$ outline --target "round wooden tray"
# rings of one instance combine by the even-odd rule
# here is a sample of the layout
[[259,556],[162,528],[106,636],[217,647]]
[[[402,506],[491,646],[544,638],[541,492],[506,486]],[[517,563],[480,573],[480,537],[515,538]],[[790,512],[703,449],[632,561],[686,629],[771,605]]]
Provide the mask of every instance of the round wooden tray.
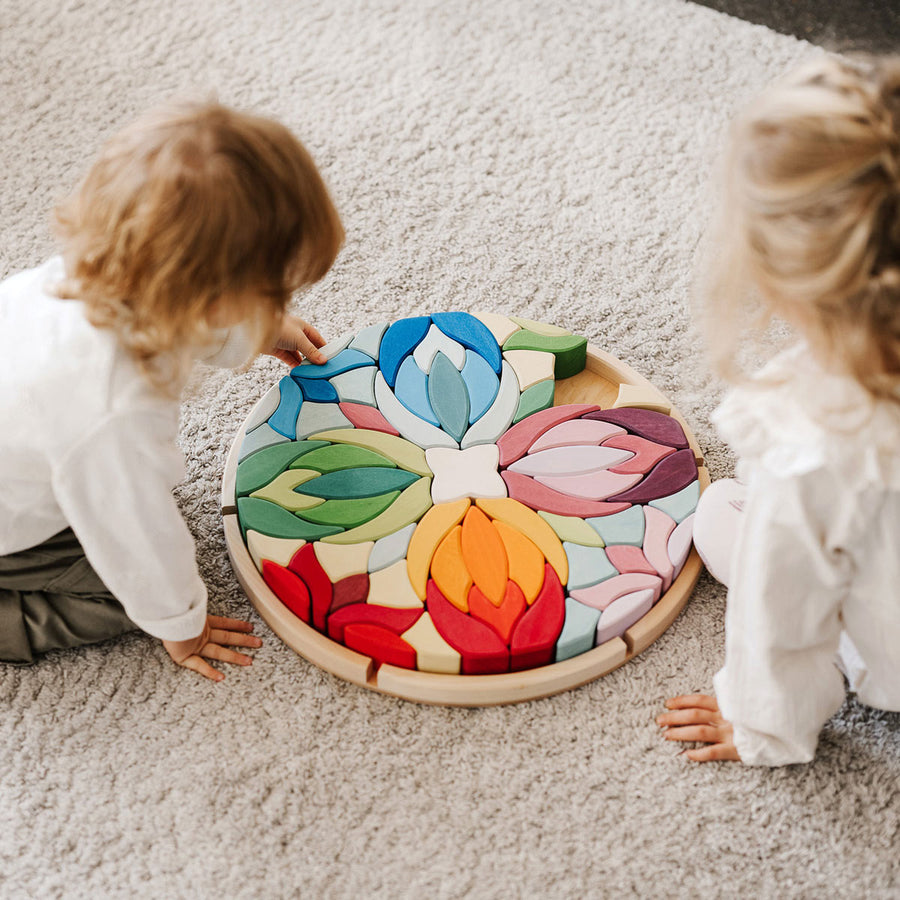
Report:
[[[457,706],[483,706],[513,703],[544,697],[586,684],[620,666],[644,650],[666,630],[684,606],[702,570],[702,562],[693,548],[679,576],[651,610],[621,636],[565,661],[523,671],[488,675],[448,675],[407,669],[385,664],[378,667],[373,660],[327,638],[292,614],[268,587],[257,569],[242,538],[235,503],[235,482],[239,451],[244,435],[244,426],[237,434],[229,453],[223,478],[222,500],[225,541],[236,576],[262,618],[287,645],[314,664],[339,677],[372,690],[423,703]],[[668,413],[681,423],[697,461],[701,491],[709,485],[709,476],[696,440],[681,415],[649,381],[611,355],[589,343],[586,368],[580,374],[556,383],[554,404],[594,403],[604,407],[641,407]]]

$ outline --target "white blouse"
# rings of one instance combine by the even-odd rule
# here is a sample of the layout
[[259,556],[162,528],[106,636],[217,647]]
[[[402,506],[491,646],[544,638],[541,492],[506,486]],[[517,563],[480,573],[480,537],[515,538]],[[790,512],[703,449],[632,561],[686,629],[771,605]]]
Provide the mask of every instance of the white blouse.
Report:
[[734,741],[744,763],[770,766],[812,761],[821,727],[841,706],[846,688],[835,663],[838,646],[854,645],[859,656],[847,674],[860,702],[886,710],[900,710],[900,405],[872,401],[854,380],[822,371],[803,345],[780,355],[750,383],[732,390],[712,417],[715,425],[739,457],[738,477],[747,484],[747,497],[730,571],[726,623],[726,662],[713,680],[722,715],[734,725]]
[[[50,291],[64,274],[62,260],[55,257],[40,267],[17,274],[0,283],[0,467],[0,556],[36,546],[71,525],[92,566],[138,627],[159,639],[182,640],[198,636],[205,622],[207,594],[197,568],[194,543],[172,495],[172,489],[184,476],[183,456],[177,446],[179,402],[155,392],[111,334],[88,323],[81,302],[56,298]],[[247,359],[249,347],[239,334],[206,362],[233,366]]]

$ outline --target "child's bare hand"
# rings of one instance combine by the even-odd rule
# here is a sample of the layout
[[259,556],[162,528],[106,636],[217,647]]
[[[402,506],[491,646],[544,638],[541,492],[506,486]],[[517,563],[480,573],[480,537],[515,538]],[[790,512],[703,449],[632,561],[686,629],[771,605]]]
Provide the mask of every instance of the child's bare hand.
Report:
[[659,715],[656,720],[658,726],[668,728],[664,736],[666,740],[701,742],[709,746],[684,751],[684,755],[695,761],[730,760],[741,761],[733,742],[733,726],[722,717],[715,697],[703,694],[691,694],[674,697],[666,701],[666,708],[675,711]]
[[203,632],[197,638],[184,641],[161,641],[174,662],[179,665],[192,670],[214,681],[222,681],[225,676],[205,660],[210,659],[245,666],[251,665],[252,661],[251,657],[230,649],[229,645],[253,648],[261,646],[261,639],[251,634],[254,625],[242,620],[208,615]]
[[326,362],[326,357],[317,350],[325,344],[325,340],[316,328],[298,317],[286,314],[283,320],[281,332],[276,347],[268,352],[290,366],[297,366],[306,358],[317,364],[322,364]]

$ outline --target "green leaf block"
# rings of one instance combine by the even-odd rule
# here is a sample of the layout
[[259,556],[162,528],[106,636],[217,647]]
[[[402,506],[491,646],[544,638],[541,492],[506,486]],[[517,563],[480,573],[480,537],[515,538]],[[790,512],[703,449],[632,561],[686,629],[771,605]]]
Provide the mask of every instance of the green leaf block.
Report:
[[555,379],[568,378],[582,371],[586,365],[587,351],[587,339],[576,335],[552,335],[540,334],[523,329],[512,334],[503,345],[503,350],[536,350],[554,353],[555,359]]
[[309,541],[317,540],[337,533],[343,530],[338,526],[313,524],[300,518],[275,504],[263,499],[247,497],[237,499],[238,516],[244,538],[248,530],[253,530],[272,537],[281,538],[299,538]]
[[513,419],[513,425],[536,412],[552,407],[554,401],[555,381],[549,379],[530,386],[520,396],[517,410]]
[[340,443],[318,449],[304,456],[302,462],[298,462],[298,467],[314,469],[324,473],[363,467],[375,467],[396,468],[395,462],[372,450],[357,446]]
[[356,527],[373,519],[389,507],[400,495],[400,491],[394,491],[376,497],[328,500],[314,508],[297,511],[296,515],[312,522],[324,525],[336,525],[347,529]]
[[294,488],[294,492],[328,500],[339,499],[357,499],[377,496],[388,492],[403,490],[421,477],[413,473],[397,468],[365,467],[343,470],[324,474]]
[[278,475],[286,470],[297,459],[315,450],[329,446],[326,441],[292,441],[263,448],[244,459],[237,467],[235,492],[237,496],[245,496],[263,487]]

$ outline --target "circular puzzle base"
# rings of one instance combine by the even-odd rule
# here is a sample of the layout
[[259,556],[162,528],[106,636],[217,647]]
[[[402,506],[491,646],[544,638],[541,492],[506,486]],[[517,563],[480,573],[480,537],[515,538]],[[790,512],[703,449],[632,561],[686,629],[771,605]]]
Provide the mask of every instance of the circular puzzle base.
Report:
[[614,357],[557,327],[493,314],[440,313],[367,328],[326,346],[327,366],[299,365],[259,401],[234,440],[226,466],[222,496],[226,545],[238,579],[264,620],[284,642],[314,664],[357,685],[418,702],[467,707],[522,702],[580,686],[622,665],[652,643],[680,613],[700,575],[701,563],[691,544],[692,514],[709,479],[698,446],[680,415],[651,383]]

